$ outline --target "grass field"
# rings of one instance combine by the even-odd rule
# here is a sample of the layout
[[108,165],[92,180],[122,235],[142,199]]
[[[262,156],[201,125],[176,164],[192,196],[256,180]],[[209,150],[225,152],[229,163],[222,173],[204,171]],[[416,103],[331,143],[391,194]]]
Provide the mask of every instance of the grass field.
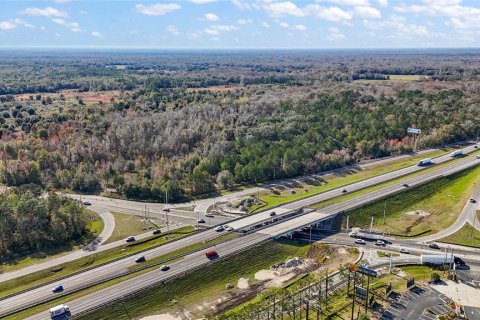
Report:
[[50,260],[62,256],[87,244],[100,234],[104,227],[104,222],[94,212],[90,211],[92,215],[92,219],[87,226],[87,230],[92,234],[87,238],[82,239],[81,241],[69,243],[59,247],[38,251],[34,253],[20,256],[18,258],[0,262],[0,273],[10,272],[21,269],[34,264]]
[[[457,217],[480,181],[480,166],[453,175],[435,180],[428,184],[406,190],[401,193],[349,212],[350,225],[363,228],[369,227],[372,215],[374,218],[374,227],[376,231],[408,236],[419,234],[423,232],[430,233],[435,233],[451,225]],[[385,224],[383,224],[383,214],[385,203],[387,203]]]
[[[437,150],[427,154],[417,155],[411,157],[407,159],[393,160],[389,162],[370,166],[364,169],[354,169],[345,172],[324,176],[325,184],[319,182],[315,184],[300,183],[287,188],[279,189],[280,194],[275,194],[269,191],[260,192],[260,199],[267,205],[259,205],[251,207],[251,213],[259,209],[264,210],[275,207],[284,203],[301,199],[362,180],[375,176],[390,172],[416,164],[421,159],[428,157],[434,158],[445,154],[451,151],[451,149],[444,149],[442,150]],[[294,194],[290,191],[295,190]]]
[[135,215],[131,215],[113,211],[111,212],[115,219],[115,228],[111,237],[104,243],[109,243],[126,238],[129,236],[135,235],[146,232],[144,229],[146,226],[154,228],[155,226],[149,222],[144,222],[143,217]]
[[389,75],[389,80],[372,80],[362,79],[354,80],[354,83],[365,84],[372,84],[384,82],[407,82],[418,81],[424,78],[428,80],[428,76],[416,75]]
[[480,231],[475,229],[469,224],[465,224],[460,230],[455,233],[448,236],[438,241],[453,244],[462,245],[474,247],[480,247]]
[[51,281],[78,271],[90,267],[135,253],[151,247],[160,245],[191,234],[195,230],[190,225],[170,232],[168,239],[165,239],[165,234],[160,235],[141,240],[134,243],[114,248],[73,261],[37,272],[24,276],[4,282],[0,288],[0,298],[13,293],[17,292]]

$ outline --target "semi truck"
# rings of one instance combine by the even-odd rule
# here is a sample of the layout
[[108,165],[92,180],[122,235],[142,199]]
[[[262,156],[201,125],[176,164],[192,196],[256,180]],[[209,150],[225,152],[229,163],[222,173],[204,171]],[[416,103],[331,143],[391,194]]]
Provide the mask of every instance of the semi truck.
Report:
[[385,237],[383,235],[379,234],[370,233],[358,231],[353,231],[349,233],[349,236],[352,237],[370,240],[380,240],[385,241]]
[[455,257],[451,254],[442,254],[426,255],[422,254],[420,257],[421,264],[424,265],[436,265],[451,264],[455,263]]
[[50,309],[50,313],[51,319],[59,320],[62,319],[69,319],[71,315],[71,313],[68,306],[63,304],[54,307]]
[[425,158],[427,159],[420,160],[417,165],[420,166],[422,166],[427,165],[432,163],[432,159],[430,158]]
[[453,151],[450,155],[450,157],[457,157],[463,155],[463,150],[455,150],[457,151]]

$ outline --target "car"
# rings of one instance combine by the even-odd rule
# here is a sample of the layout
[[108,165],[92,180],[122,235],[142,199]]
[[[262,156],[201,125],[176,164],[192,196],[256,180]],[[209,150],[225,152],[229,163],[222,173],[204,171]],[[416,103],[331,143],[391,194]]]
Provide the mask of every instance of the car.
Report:
[[225,227],[224,229],[224,226],[218,226],[214,229],[217,233],[218,232],[224,231]]
[[408,189],[409,185],[406,183],[402,184],[403,187],[407,187]]
[[429,248],[436,249],[440,249],[440,247],[436,244],[434,243],[430,243],[429,246]]
[[88,201],[83,201],[82,203],[84,204],[82,205],[89,206],[92,204]]
[[136,263],[145,262],[146,260],[145,256],[141,256],[139,257],[134,260],[135,262]]
[[379,246],[383,246],[386,245],[385,241],[381,240],[377,240],[375,243],[375,245]]
[[347,193],[347,190],[346,189],[342,189],[341,193],[342,192],[343,193]]
[[470,200],[470,203],[476,203],[476,200],[472,198],[470,198],[469,202]]
[[230,231],[234,231],[234,228],[230,226],[229,226],[225,228],[227,229],[225,230]]
[[215,216],[213,214],[209,213],[208,212],[205,216],[209,218],[213,218]]
[[210,259],[214,258],[218,256],[218,253],[214,250],[210,250],[206,252],[205,255],[206,257]]
[[401,248],[399,251],[400,253],[409,254],[409,251],[405,248]]
[[136,241],[135,237],[131,236],[130,236],[124,240],[127,242],[132,242]]
[[152,231],[152,234],[156,235],[154,234],[160,234],[161,232],[161,230],[160,229],[156,229]]
[[205,219],[201,218],[196,221],[199,223],[205,223]]
[[479,159],[480,159],[480,155],[477,155],[476,158]]
[[163,211],[166,212],[170,212],[170,209],[168,208],[164,208]]
[[362,239],[356,239],[355,242],[357,244],[362,244],[362,245],[367,243]]
[[162,265],[160,269],[162,270],[160,271],[166,271],[170,270],[170,266],[168,265]]
[[270,215],[271,217],[276,216],[276,212],[275,211],[271,211],[273,212],[270,212]]
[[56,286],[52,289],[53,294],[54,293],[62,292],[64,289],[64,288],[62,284],[60,284]]
[[477,149],[478,147],[479,146],[475,145],[474,148]]

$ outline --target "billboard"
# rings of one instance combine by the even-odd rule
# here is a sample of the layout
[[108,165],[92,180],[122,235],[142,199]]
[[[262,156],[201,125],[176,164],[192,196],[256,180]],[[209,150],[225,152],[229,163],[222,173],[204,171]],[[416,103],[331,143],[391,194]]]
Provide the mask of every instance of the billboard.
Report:
[[415,134],[419,134],[421,133],[421,129],[413,128],[408,128],[407,131],[409,133]]

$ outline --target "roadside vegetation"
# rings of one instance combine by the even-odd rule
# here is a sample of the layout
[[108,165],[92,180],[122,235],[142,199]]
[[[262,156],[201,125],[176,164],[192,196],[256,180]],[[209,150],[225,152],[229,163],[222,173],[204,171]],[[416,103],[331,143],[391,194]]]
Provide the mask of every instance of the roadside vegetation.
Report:
[[143,216],[128,214],[112,211],[115,221],[115,227],[111,237],[104,243],[106,244],[127,238],[128,236],[132,236],[147,232],[151,229],[155,228],[155,230],[158,226],[153,224],[150,220],[145,220]]
[[[480,248],[480,231],[473,228],[473,226],[467,223],[461,229],[454,233],[446,237],[438,240],[445,243],[475,247]],[[479,223],[477,219],[476,223]]]
[[24,276],[3,282],[0,288],[0,298],[51,281],[78,271],[93,267],[97,265],[134,254],[156,246],[158,246],[189,235],[194,231],[194,227],[188,226],[170,232],[144,239],[128,244],[103,251],[63,264],[56,266]]
[[[411,236],[431,234],[439,231],[451,225],[458,216],[480,181],[480,166],[456,174],[435,180],[425,185],[407,189],[403,192],[355,210],[345,213],[349,216],[350,226],[365,228],[369,227],[372,215],[374,218],[374,231],[384,232],[401,236]],[[386,215],[385,224],[383,224],[383,214],[386,205]]]

